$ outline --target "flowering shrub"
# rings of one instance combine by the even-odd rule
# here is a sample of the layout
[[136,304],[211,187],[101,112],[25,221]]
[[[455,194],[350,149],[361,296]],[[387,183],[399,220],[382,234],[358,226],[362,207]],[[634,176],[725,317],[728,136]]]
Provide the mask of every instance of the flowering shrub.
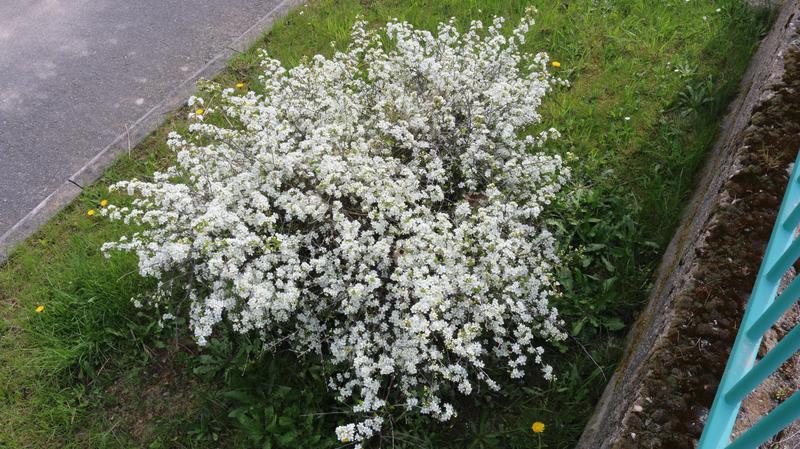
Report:
[[443,394],[454,389],[468,396],[478,382],[497,390],[501,385],[485,373],[486,363],[504,363],[511,378],[522,377],[530,364],[538,364],[545,378],[552,378],[552,368],[543,362],[540,341],[564,339],[557,311],[549,302],[558,292],[552,271],[559,264],[554,237],[542,225],[540,216],[570,175],[560,158],[533,151],[558,134],[554,129],[532,136],[519,136],[524,128],[541,121],[537,110],[545,94],[560,81],[547,73],[548,56],[522,54],[519,47],[532,20],[528,16],[506,37],[499,17],[486,29],[477,21],[462,35],[451,22],[439,25],[436,35],[393,20],[380,32],[368,31],[362,21],[354,25],[350,47],[327,58],[320,56],[289,70],[263,55],[262,95],[204,83],[205,98],[190,98],[192,124],[188,135],[171,134],[168,143],[177,154],[177,163],[149,181],[131,180],[113,186],[136,197],[131,207],[108,206],[104,213],[144,229],[103,248],[136,252],[141,275],[159,279],[159,291],[145,301],[151,306],[168,308],[177,287],[185,291],[190,303],[190,323],[199,344],[204,344],[223,319],[238,333],[258,332],[268,345],[285,345],[297,351],[318,353],[332,368],[329,385],[360,419],[336,429],[340,441],[358,443],[381,431],[390,405],[447,420],[457,413]]

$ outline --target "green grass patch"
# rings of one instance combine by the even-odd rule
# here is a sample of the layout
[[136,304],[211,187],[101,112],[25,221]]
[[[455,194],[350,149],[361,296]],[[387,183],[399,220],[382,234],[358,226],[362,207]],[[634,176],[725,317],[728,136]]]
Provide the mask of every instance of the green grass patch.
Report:
[[[513,23],[530,4],[540,9],[527,47],[531,52],[546,51],[562,64],[557,73],[573,85],[552,94],[543,106],[544,126],[555,126],[564,136],[549,148],[575,154],[573,195],[558,204],[553,218],[565,244],[580,249],[572,254],[573,268],[560,272],[565,294],[560,307],[570,326],[571,339],[549,355],[559,377],[555,383],[524,380],[500,392],[462,399],[459,418],[444,424],[408,416],[383,447],[434,448],[568,448],[574,445],[621,353],[624,334],[643,303],[657,260],[672,234],[722,116],[751,55],[771,22],[771,13],[747,8],[742,0],[571,0],[318,0],[288,15],[256,45],[289,65],[346,43],[351,25],[359,15],[378,25],[395,16],[427,29],[454,15],[461,24],[502,14]],[[99,246],[125,233],[122,227],[86,213],[108,195],[106,186],[117,180],[146,176],[172,159],[164,143],[168,131],[186,129],[185,110],[179,112],[110,170],[101,182],[86,189],[78,200],[17,250],[0,272],[0,448],[65,448],[339,447],[332,430],[343,419],[335,402],[330,399],[319,366],[312,360],[286,353],[262,354],[256,343],[224,334],[200,351],[183,332],[186,323],[172,322],[162,328],[155,313],[134,308],[131,298],[152,288],[152,282],[136,275],[136,259],[126,254],[103,259]],[[255,83],[259,72],[255,49],[236,57],[219,79],[222,83]],[[532,421],[543,421],[547,427],[540,440],[529,431]]]

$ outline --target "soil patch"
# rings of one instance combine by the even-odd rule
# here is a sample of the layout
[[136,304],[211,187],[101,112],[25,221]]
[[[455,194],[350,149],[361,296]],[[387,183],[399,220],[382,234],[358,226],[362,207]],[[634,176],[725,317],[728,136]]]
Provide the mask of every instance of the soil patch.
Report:
[[144,371],[108,387],[106,396],[116,399],[115,404],[107,410],[106,414],[113,427],[125,429],[129,437],[137,443],[149,442],[160,422],[165,422],[172,418],[188,416],[202,404],[199,392],[204,391],[203,386],[187,374],[187,370],[175,359],[178,350],[173,348],[158,350]]

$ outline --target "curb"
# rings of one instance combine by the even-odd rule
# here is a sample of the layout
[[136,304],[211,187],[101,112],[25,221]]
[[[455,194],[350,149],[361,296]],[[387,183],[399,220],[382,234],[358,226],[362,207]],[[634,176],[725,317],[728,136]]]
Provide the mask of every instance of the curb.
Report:
[[83,188],[98,180],[111,165],[123,154],[129,150],[128,142],[132,148],[137,145],[161,125],[166,115],[182,106],[190,95],[196,91],[195,85],[198,80],[215,76],[225,68],[229,59],[236,54],[245,51],[263,35],[272,28],[276,20],[284,16],[292,9],[305,0],[283,0],[254,24],[235,39],[203,66],[183,81],[160,102],[141,116],[124,132],[119,135],[11,228],[0,236],[0,266],[4,265],[15,247],[34,233],[49,220],[79,196]]

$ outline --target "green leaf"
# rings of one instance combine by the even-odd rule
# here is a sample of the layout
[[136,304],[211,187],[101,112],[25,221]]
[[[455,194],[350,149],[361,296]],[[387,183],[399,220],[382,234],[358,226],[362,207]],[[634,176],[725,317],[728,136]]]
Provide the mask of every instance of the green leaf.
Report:
[[578,336],[586,323],[587,319],[588,318],[584,317],[572,324],[572,335],[574,336]]
[[601,260],[607,271],[611,272],[615,272],[615,267],[605,256],[601,256]]
[[277,421],[278,425],[282,426],[287,427],[291,426],[293,424],[293,420],[290,418],[286,416],[280,416]]
[[611,331],[618,331],[626,327],[624,323],[620,318],[615,317],[609,319],[604,322],[604,326]]
[[226,391],[222,393],[223,397],[237,401],[243,403],[253,403],[253,396],[246,391],[238,390],[229,390],[231,391]]
[[246,414],[249,410],[249,406],[244,406],[246,407],[239,407],[234,409],[229,412],[228,417],[235,419],[238,421],[240,416],[242,416]]
[[278,437],[278,441],[281,445],[286,446],[296,439],[298,435],[296,431],[290,431],[290,432],[283,434]]

